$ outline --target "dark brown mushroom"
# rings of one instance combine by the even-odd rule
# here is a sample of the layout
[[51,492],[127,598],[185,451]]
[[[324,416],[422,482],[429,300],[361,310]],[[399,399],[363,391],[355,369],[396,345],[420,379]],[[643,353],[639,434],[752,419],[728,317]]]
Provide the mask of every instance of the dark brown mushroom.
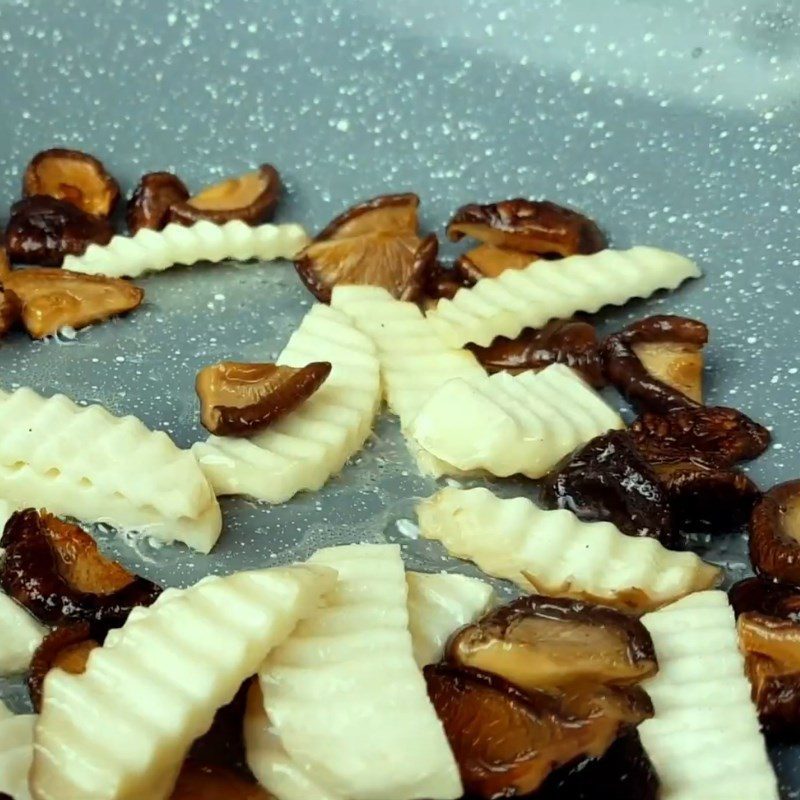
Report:
[[211,433],[224,436],[247,436],[262,430],[303,403],[319,388],[329,375],[332,367],[329,362],[315,362],[301,368],[297,368],[266,363],[221,362],[205,368],[197,374],[196,389],[201,405],[201,422]]
[[64,522],[48,513],[27,509],[11,515],[0,540],[0,546],[6,548],[5,557],[0,574],[0,587],[41,621],[47,624],[58,624],[74,621],[88,621],[110,628],[122,625],[133,607],[151,605],[161,592],[161,588],[148,580],[132,574],[119,564],[104,557],[92,537],[76,525]]
[[419,198],[413,194],[381,196],[357,205],[335,218],[295,260],[296,271],[306,286],[321,302],[329,302],[334,286],[341,284],[373,285],[385,288],[396,298],[413,301],[420,300],[436,261],[439,243],[433,234],[423,239],[419,237],[417,214]]
[[729,467],[741,461],[752,459],[763,453],[769,444],[771,437],[768,430],[739,411],[729,408],[708,406],[681,409],[665,414],[645,413],[632,424],[630,431],[634,444],[644,458],[651,464],[692,462],[720,468]]
[[800,623],[800,587],[778,582],[761,576],[757,576],[740,580],[730,588],[728,593],[730,603],[736,615],[753,611],[762,613],[769,616],[788,619],[794,622]]
[[190,194],[184,183],[174,174],[162,171],[145,174],[140,180],[126,206],[126,222],[131,235],[143,228],[161,230],[167,224],[171,205],[190,199]]
[[199,762],[189,758],[183,765],[169,800],[271,800],[272,796],[251,780],[247,780],[232,770],[221,766]]
[[435,261],[430,267],[426,276],[423,293],[425,300],[434,303],[440,299],[452,299],[458,290],[465,287],[469,288],[475,285],[476,279],[466,274],[455,266],[448,268]]
[[524,269],[540,257],[532,253],[507,249],[488,244],[482,244],[458,257],[455,263],[457,268],[465,274],[480,277],[496,277],[508,269]]
[[658,668],[651,637],[638,619],[610,608],[567,599],[528,595],[494,610],[454,635],[447,648],[447,659],[453,663],[498,675],[523,690],[563,690],[574,685],[597,684],[623,686],[631,685],[655,674]]
[[602,355],[595,328],[590,323],[574,320],[554,320],[539,330],[527,329],[514,339],[498,336],[489,346],[468,345],[488,373],[506,371],[516,373],[530,369],[541,370],[554,363],[562,363],[577,371],[592,385],[600,389],[605,383]]
[[16,202],[11,208],[11,214],[6,228],[5,237],[7,253],[12,262],[59,267],[67,255],[81,255],[90,244],[106,245],[113,236],[113,229],[109,221],[101,217],[89,215],[71,203],[43,195],[35,195]]
[[[21,304],[18,298],[11,289],[1,285],[0,290],[0,338],[4,337],[10,330],[12,330],[19,320],[21,315]],[[4,281],[8,281],[5,277]]]
[[547,507],[568,509],[584,521],[610,521],[628,535],[656,538],[667,547],[674,547],[678,545],[669,498],[653,469],[639,454],[625,431],[611,431],[592,440],[546,478],[543,485],[541,498]]
[[787,619],[781,619],[764,615],[757,612],[744,612],[737,619],[740,647],[745,656],[745,670],[751,683],[752,697],[757,707],[760,721],[766,732],[775,735],[796,738],[800,725],[800,624]]
[[80,151],[61,148],[54,148],[37,153],[26,168],[23,179],[23,197],[46,195],[69,203],[90,215],[106,219],[111,216],[119,198],[120,190],[117,182],[98,159]]
[[38,338],[56,334],[60,329],[67,326],[78,329],[133,310],[143,302],[144,291],[129,281],[101,276],[86,275],[56,268],[16,269],[4,280],[6,292],[12,292],[18,300],[20,318],[31,337]]
[[279,173],[272,164],[262,164],[258,170],[224,180],[206,188],[186,200],[178,199],[169,206],[168,221],[188,225],[204,220],[220,224],[233,220],[239,220],[251,225],[256,225],[267,221],[272,218],[282,192],[282,185]]
[[555,255],[563,257],[579,254],[591,254],[607,247],[607,240],[597,225],[583,214],[548,201],[535,201],[519,198],[485,205],[469,204],[458,209],[448,225],[447,234],[451,241],[458,241],[466,235],[484,243],[509,250],[542,255]]
[[776,580],[800,586],[800,480],[794,480],[776,486],[764,494],[753,510],[749,526],[749,549],[751,562],[757,573]]
[[708,328],[703,322],[672,315],[655,315],[634,323],[606,339],[604,349],[607,377],[628,401],[641,410],[659,413],[668,413],[675,410],[696,407],[702,403],[703,346],[708,342]]

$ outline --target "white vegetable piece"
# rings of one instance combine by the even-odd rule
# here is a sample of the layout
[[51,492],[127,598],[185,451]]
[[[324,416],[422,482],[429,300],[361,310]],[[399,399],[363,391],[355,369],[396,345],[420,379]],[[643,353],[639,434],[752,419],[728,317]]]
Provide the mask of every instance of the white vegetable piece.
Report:
[[475,621],[493,606],[496,600],[493,587],[483,580],[457,574],[430,574],[407,571],[409,628],[411,634],[415,660],[420,668],[440,660],[449,637],[458,629]]
[[33,654],[45,635],[46,629],[25,609],[0,590],[0,676],[11,675],[25,671],[29,665]]
[[640,737],[661,781],[660,800],[777,800],[779,794],[775,775],[767,755],[738,643],[734,614],[723,591],[709,591],[695,594],[640,618],[652,637],[659,665],[658,674],[642,684],[653,701],[655,716],[639,726]]
[[639,246],[625,251],[607,250],[591,255],[577,255],[556,261],[540,260],[521,270],[508,269],[495,278],[482,278],[473,288],[461,288],[452,300],[441,299],[427,317],[436,331],[447,344],[457,348],[469,342],[487,347],[496,336],[516,337],[525,327],[540,328],[552,319],[569,317],[578,312],[595,312],[605,305],[621,305],[634,298],[645,298],[660,289],[674,289],[687,279],[701,274],[695,263],[680,255],[650,247]]
[[0,701],[0,793],[4,793],[17,800],[31,800],[28,785],[28,776],[33,757],[33,734],[36,715],[14,715]]
[[74,272],[115,277],[137,277],[147,272],[163,271],[175,265],[190,265],[199,261],[216,262],[228,259],[243,261],[254,259],[269,261],[281,258],[292,259],[309,241],[302,227],[292,224],[251,226],[237,219],[220,225],[203,220],[187,227],[173,222],[160,231],[141,229],[132,236],[114,236],[107,245],[90,244],[85,253],[79,256],[70,255],[65,258],[63,268]]
[[116,417],[100,405],[79,406],[63,394],[45,398],[26,387],[10,393],[0,393],[0,496],[15,506],[45,508],[56,514],[72,516],[90,522],[104,522],[119,528],[140,530],[157,539],[182,542],[203,553],[211,550],[221,531],[221,512],[213,491],[191,453],[178,448],[164,432],[150,430],[134,416]]
[[206,442],[196,444],[193,450],[202,468],[218,494],[243,494],[272,503],[283,503],[302,490],[315,491],[322,487],[330,477],[340,472],[349,458],[360,450],[371,431],[381,398],[379,366],[374,346],[368,338],[357,330],[345,315],[323,304],[316,304],[307,314],[278,359],[278,364],[301,367],[315,361],[328,361],[333,365],[330,375],[318,390],[298,408],[279,419],[262,432],[248,438],[210,436]]
[[312,782],[318,783],[326,792],[352,800],[398,800],[459,798],[462,793],[459,772],[442,727],[429,700],[423,677],[414,660],[408,627],[407,586],[398,545],[352,545],[318,551],[308,563],[327,565],[338,572],[339,582],[328,598],[330,605],[299,625],[292,637],[269,655],[259,674],[266,713],[288,756]]
[[568,510],[542,510],[525,498],[501,499],[484,488],[464,490],[447,487],[418,505],[419,526],[423,537],[440,541],[452,556],[473,561],[488,575],[513,581],[524,589],[550,595],[587,595],[607,602],[628,605],[641,609],[652,609],[688,594],[717,585],[721,570],[704,562],[693,553],[668,550],[653,538],[627,536],[609,522],[586,523]]
[[437,467],[446,474],[456,475],[479,471],[502,477],[520,473],[535,479],[543,476],[575,449],[608,430],[623,428],[624,424],[619,415],[571,369],[561,364],[554,364],[539,373],[527,371],[515,376],[504,372],[472,379],[455,379],[438,388],[422,407],[409,427],[408,435],[418,446],[436,459]]
[[323,595],[331,589],[336,579],[334,571],[317,567],[301,566],[238,573],[224,578],[205,581],[188,590],[174,594],[125,625],[110,642],[92,652],[83,675],[71,675],[58,669],[50,672],[45,681],[42,709],[35,731],[35,752],[30,781],[35,800],[78,798],[85,800],[161,800],[168,797],[190,743],[209,728],[216,710],[230,700],[246,677],[254,674],[270,650],[288,637],[299,620],[315,612]]

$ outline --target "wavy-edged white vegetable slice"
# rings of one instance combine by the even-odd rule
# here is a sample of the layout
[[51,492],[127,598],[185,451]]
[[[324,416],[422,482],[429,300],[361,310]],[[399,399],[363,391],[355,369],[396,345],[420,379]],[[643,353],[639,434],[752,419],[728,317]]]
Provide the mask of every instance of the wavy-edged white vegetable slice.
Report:
[[28,776],[33,757],[33,734],[36,715],[13,715],[0,701],[0,793],[4,793],[17,800],[30,800],[28,785]]
[[659,666],[658,674],[642,684],[653,701],[655,716],[640,725],[639,735],[661,781],[660,800],[776,800],[779,796],[776,778],[768,758],[740,651],[733,612],[723,591],[708,591],[692,595],[640,618],[652,637]]
[[417,509],[422,537],[440,541],[452,556],[472,561],[489,575],[513,581],[522,588],[550,595],[586,596],[605,602],[644,610],[659,607],[690,593],[716,586],[722,576],[719,569],[704,562],[693,553],[668,550],[653,538],[627,536],[609,522],[586,523],[568,510],[542,510],[525,498],[501,499],[484,488],[465,490],[447,487],[421,503]]
[[61,800],[68,797],[84,800],[160,800],[167,797],[190,743],[209,728],[216,710],[231,699],[242,682],[256,671],[270,650],[288,637],[300,619],[316,612],[322,596],[335,584],[335,572],[317,567],[298,566],[246,572],[203,582],[164,601],[125,625],[110,642],[92,652],[82,675],[70,675],[61,670],[51,670],[45,681],[42,708],[35,731],[35,750],[30,782],[35,800]]
[[403,429],[409,425],[420,408],[435,390],[453,378],[479,378],[485,376],[484,371],[471,351],[450,347],[439,338],[416,304],[397,300],[386,290],[380,287],[344,285],[333,288],[331,305],[347,314],[361,331],[371,338],[377,348],[386,400],[389,407],[399,417]]
[[458,574],[407,572],[409,626],[415,659],[419,667],[439,661],[443,654],[448,638],[458,629],[475,621],[493,606],[496,599],[493,587],[483,580]]
[[199,261],[216,262],[228,259],[243,261],[258,259],[264,261],[293,258],[309,241],[303,227],[294,224],[250,226],[237,219],[220,225],[204,220],[187,227],[173,222],[161,230],[141,229],[132,236],[114,236],[107,245],[90,244],[83,255],[65,257],[63,268],[74,272],[115,277],[137,277],[147,272],[158,272],[175,265],[190,265]]
[[515,375],[503,372],[474,379],[454,379],[437,389],[419,411],[409,428],[408,435],[423,450],[435,458],[437,471],[455,475],[479,471],[503,477],[519,473],[535,479],[543,476],[575,449],[608,430],[623,428],[624,423],[618,414],[570,368],[560,364],[553,364],[537,374],[531,371]]
[[181,541],[201,552],[209,552],[221,532],[221,513],[214,492],[190,451],[180,450],[164,432],[150,430],[134,416],[116,417],[100,405],[80,406],[62,394],[45,398],[26,387],[12,392],[0,394],[0,496],[16,507],[45,507],[52,513],[71,516],[91,523],[104,522],[119,528],[136,529],[162,541]]
[[300,367],[315,361],[327,361],[333,365],[330,375],[318,390],[298,408],[278,420],[264,431],[248,438],[211,436],[204,442],[194,445],[193,450],[202,468],[218,494],[243,494],[272,503],[283,503],[302,490],[314,491],[321,488],[330,477],[340,472],[349,458],[360,450],[370,433],[381,399],[379,364],[374,346],[367,336],[357,330],[345,314],[322,304],[316,304],[309,311],[277,360],[277,364]]
[[461,797],[462,789],[458,769],[441,725],[428,698],[424,679],[414,660],[408,627],[407,584],[398,545],[351,545],[318,551],[308,562],[334,568],[340,580],[328,597],[329,605],[299,625],[292,637],[269,655],[259,674],[267,715],[288,756],[309,779],[327,791],[354,800],[410,800],[417,797],[438,800]]
[[506,270],[495,278],[483,278],[473,288],[461,288],[452,300],[441,299],[427,317],[436,331],[447,344],[457,348],[469,342],[487,347],[496,336],[516,337],[525,327],[540,328],[552,319],[569,317],[578,312],[595,312],[605,305],[621,305],[634,298],[644,298],[661,289],[674,289],[687,279],[702,274],[694,262],[678,254],[650,247],[639,246],[626,250],[606,250],[590,255],[576,255],[558,261],[539,260],[522,270]]
[[0,676],[20,673],[28,668],[32,655],[43,639],[46,629],[25,609],[0,590]]

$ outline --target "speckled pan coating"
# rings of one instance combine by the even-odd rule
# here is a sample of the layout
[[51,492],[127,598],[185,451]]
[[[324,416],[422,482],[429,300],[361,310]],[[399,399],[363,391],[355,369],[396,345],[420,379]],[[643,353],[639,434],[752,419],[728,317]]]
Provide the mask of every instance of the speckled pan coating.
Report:
[[[0,0],[0,219],[18,194],[24,164],[37,149],[59,145],[85,149],[101,158],[128,193],[144,171],[176,170],[192,189],[267,160],[279,166],[288,190],[277,220],[300,221],[317,230],[351,202],[379,193],[414,190],[422,196],[422,223],[438,232],[460,204],[528,194],[573,204],[599,220],[617,246],[645,243],[683,252],[700,262],[707,277],[672,296],[602,314],[607,329],[651,311],[695,314],[711,326],[707,393],[711,402],[738,406],[774,427],[776,444],[750,471],[762,485],[800,476],[797,388],[800,367],[798,189],[800,175],[799,108],[794,101],[800,73],[800,6],[787,0],[716,0],[657,3],[634,0],[325,0]],[[19,334],[0,346],[2,387],[25,385],[103,404],[168,431],[184,446],[202,437],[192,383],[198,367],[223,359],[267,360],[280,350],[311,299],[288,266],[199,266],[145,278],[146,305],[130,317],[81,332],[74,341],[32,343]],[[152,578],[178,585],[209,572],[286,562],[322,545],[364,539],[402,541],[413,568],[443,568],[439,546],[404,537],[415,498],[432,494],[434,484],[418,475],[392,421],[385,420],[359,463],[318,493],[270,510],[241,499],[223,500],[228,530],[209,559],[176,549],[129,548],[117,539],[107,539],[108,548]],[[744,562],[740,536],[711,551],[738,574]],[[788,751],[778,755],[784,783],[800,788],[800,759]],[[4,684],[0,693],[21,708],[22,685]]]

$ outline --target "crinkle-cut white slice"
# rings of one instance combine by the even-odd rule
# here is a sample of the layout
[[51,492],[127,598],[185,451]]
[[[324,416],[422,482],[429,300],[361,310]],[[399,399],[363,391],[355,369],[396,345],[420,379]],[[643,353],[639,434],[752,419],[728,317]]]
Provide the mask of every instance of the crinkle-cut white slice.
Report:
[[370,337],[377,347],[387,405],[399,417],[403,429],[410,424],[419,409],[434,391],[449,380],[456,378],[479,378],[486,374],[472,352],[447,346],[437,335],[416,304],[397,300],[381,287],[347,285],[334,287],[331,306],[346,313],[360,330]]
[[283,503],[302,490],[315,491],[322,487],[330,477],[340,472],[349,458],[359,451],[370,434],[381,396],[379,366],[374,346],[368,337],[357,330],[346,315],[322,304],[312,306],[278,359],[278,364],[301,367],[315,361],[328,361],[333,365],[330,375],[318,390],[298,408],[278,420],[262,432],[248,438],[210,436],[205,442],[195,444],[193,450],[202,468],[218,494],[243,494],[272,503]]
[[458,574],[407,572],[409,629],[411,635],[415,660],[420,667],[439,661],[443,654],[448,638],[458,629],[475,621],[493,606],[496,600],[493,587],[483,580]]
[[334,568],[340,580],[328,597],[329,605],[299,625],[292,637],[269,655],[259,674],[267,715],[287,754],[304,773],[328,792],[353,800],[411,800],[416,797],[437,800],[461,797],[462,789],[458,769],[441,725],[428,698],[424,679],[414,660],[408,623],[406,579],[398,545],[354,545],[319,550],[308,562]]
[[483,278],[473,288],[461,288],[452,300],[442,299],[427,317],[442,339],[451,346],[458,347],[470,342],[487,347],[496,336],[516,337],[525,327],[540,328],[552,319],[569,317],[578,312],[595,312],[605,305],[621,305],[634,298],[645,298],[660,289],[674,289],[687,279],[701,274],[696,264],[683,256],[655,248],[638,246],[625,251],[606,250],[590,255],[576,255],[557,261],[539,260],[522,270],[506,270],[495,278]]
[[653,701],[655,716],[638,727],[641,739],[661,781],[660,800],[776,800],[779,796],[776,778],[768,758],[740,651],[733,612],[723,591],[708,591],[692,595],[640,618],[652,637],[659,666],[658,674],[642,684]]
[[515,376],[504,372],[468,380],[458,379],[449,381],[434,392],[418,412],[407,433],[422,450],[432,455],[449,475],[483,471],[502,477],[520,473],[535,479],[543,476],[575,449],[608,430],[625,427],[621,417],[570,368],[560,364],[554,364],[539,373],[528,371]]
[[53,513],[71,516],[91,523],[103,521],[116,527],[140,530],[163,541],[182,541],[198,551],[209,552],[221,532],[221,513],[214,492],[192,454],[177,447],[165,432],[150,430],[134,416],[116,417],[100,405],[80,406],[62,394],[44,398],[27,387],[0,395],[0,496],[16,507],[45,507]]
[[259,783],[277,800],[347,800],[341,795],[332,793],[313,781],[306,772],[291,759],[271,725],[264,708],[263,697],[258,682],[254,682],[248,693],[247,706],[244,721],[244,737],[247,763]]
[[269,261],[281,258],[292,259],[309,241],[302,227],[294,224],[250,226],[237,219],[220,225],[207,221],[200,221],[190,226],[172,223],[160,231],[141,229],[132,236],[114,236],[107,245],[90,244],[83,255],[65,257],[63,268],[74,272],[115,277],[138,277],[144,273],[162,271],[174,265],[190,265],[199,261],[216,262],[228,259],[243,261],[254,259]]
[[43,639],[46,629],[25,609],[0,590],[0,676],[20,673],[28,668],[32,655]]
[[653,538],[627,536],[609,522],[586,523],[568,510],[542,510],[525,498],[501,499],[483,487],[467,490],[446,487],[418,506],[419,527],[423,537],[440,541],[452,556],[472,561],[489,575],[513,581],[522,588],[550,595],[587,595],[607,602],[633,606],[639,609],[653,609],[690,593],[717,585],[721,577],[719,569],[704,562],[693,553],[668,550]]
[[172,790],[166,777],[175,777],[190,743],[209,728],[216,710],[231,699],[242,682],[256,671],[270,650],[290,635],[299,620],[313,613],[337,579],[333,570],[302,566],[239,573],[206,582],[176,594],[123,627],[113,640],[92,652],[83,675],[71,675],[59,670],[50,671],[45,682],[42,708],[35,732],[35,752],[30,781],[35,800],[61,800],[68,797],[84,800],[162,800]]
[[13,715],[0,701],[0,793],[4,793],[17,800],[31,800],[28,788],[28,776],[33,756],[33,734],[36,715]]

